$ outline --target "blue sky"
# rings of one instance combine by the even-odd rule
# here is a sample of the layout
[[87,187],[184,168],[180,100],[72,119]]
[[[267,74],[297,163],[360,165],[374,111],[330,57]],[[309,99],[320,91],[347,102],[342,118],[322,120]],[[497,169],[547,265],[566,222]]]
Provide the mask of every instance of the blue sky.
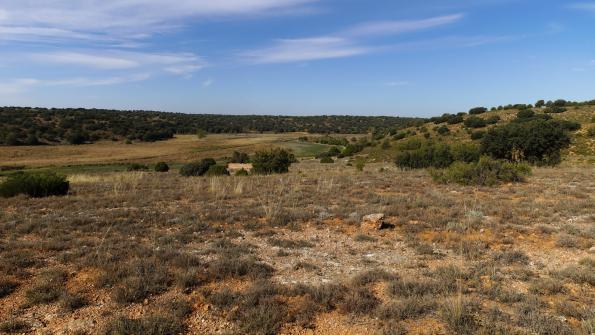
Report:
[[589,100],[595,98],[595,1],[509,0],[192,0],[1,0],[0,5],[0,105],[145,109],[192,113],[312,115],[331,114],[426,116],[465,111],[474,106],[533,102],[539,99]]

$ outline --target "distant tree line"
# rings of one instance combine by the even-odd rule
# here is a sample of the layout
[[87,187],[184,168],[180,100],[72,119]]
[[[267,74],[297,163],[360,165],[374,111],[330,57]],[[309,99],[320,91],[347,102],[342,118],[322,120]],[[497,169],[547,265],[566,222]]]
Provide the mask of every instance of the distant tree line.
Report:
[[134,110],[128,111],[97,109],[54,109],[23,107],[0,107],[0,145],[29,145],[70,143],[75,144],[82,144],[100,140],[123,140],[152,142],[171,138],[176,134],[195,134],[199,131],[213,133],[273,132],[277,133],[294,132],[306,132],[316,134],[325,134],[334,133],[353,134],[366,133],[372,130],[384,129],[388,132],[425,122],[424,118],[412,118],[364,116],[299,116],[217,115],[172,113]]

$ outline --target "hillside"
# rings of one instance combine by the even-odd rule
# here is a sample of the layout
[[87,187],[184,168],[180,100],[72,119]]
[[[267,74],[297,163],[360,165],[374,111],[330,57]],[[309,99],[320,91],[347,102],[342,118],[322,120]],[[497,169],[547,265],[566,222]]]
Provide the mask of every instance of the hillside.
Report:
[[290,132],[364,134],[372,129],[400,129],[424,121],[419,118],[350,116],[281,116],[184,114],[147,111],[125,111],[94,109],[54,109],[19,107],[2,107],[0,111],[0,145],[80,144],[104,140],[123,140],[149,142],[173,138],[174,134],[196,134],[198,130],[210,133],[233,133],[263,132],[284,133]]
[[[514,120],[521,109],[517,108],[508,108],[510,109],[492,110],[477,115],[461,114],[460,122],[451,124],[444,118],[438,117],[422,125],[402,129],[394,135],[377,138],[376,145],[367,148],[363,153],[367,153],[372,158],[378,160],[392,160],[403,144],[413,139],[423,140],[428,139],[443,143],[448,143],[473,142],[479,144],[482,134],[493,128],[507,124]],[[580,123],[580,129],[571,133],[572,143],[568,149],[563,152],[565,157],[572,157],[574,161],[594,163],[595,149],[595,137],[589,134],[589,129],[595,127],[595,104],[584,104],[573,106],[565,106],[566,111],[559,113],[549,113],[548,108],[531,108],[538,115],[547,115],[556,120]],[[469,118],[479,118],[485,121],[485,125],[480,124],[473,126],[469,126]]]

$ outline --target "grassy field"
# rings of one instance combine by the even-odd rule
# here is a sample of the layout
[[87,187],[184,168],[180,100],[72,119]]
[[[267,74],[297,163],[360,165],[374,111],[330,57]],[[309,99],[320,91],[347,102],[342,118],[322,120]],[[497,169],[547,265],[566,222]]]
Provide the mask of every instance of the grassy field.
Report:
[[151,143],[137,143],[129,144],[107,141],[84,145],[30,146],[0,147],[0,166],[23,166],[29,169],[56,167],[63,173],[114,171],[124,170],[126,164],[131,162],[146,163],[155,163],[161,161],[173,163],[180,163],[192,161],[208,157],[217,158],[230,157],[234,150],[250,153],[271,147],[282,147],[290,150],[298,157],[310,157],[327,150],[329,146],[320,144],[298,141],[299,137],[308,135],[304,133],[287,133],[285,134],[214,134],[201,139],[191,135],[180,135],[171,140]]
[[[77,172],[69,176],[72,189],[67,197],[35,199],[18,197],[0,201],[0,332],[47,334],[559,334],[591,334],[595,325],[595,261],[591,250],[595,242],[595,184],[592,167],[537,169],[525,183],[489,188],[435,184],[425,171],[400,171],[391,164],[370,164],[360,173],[345,160],[325,165],[312,160],[293,165],[288,175],[211,178],[183,178],[175,172]],[[383,212],[387,217],[388,229],[367,231],[360,224],[363,215]]]

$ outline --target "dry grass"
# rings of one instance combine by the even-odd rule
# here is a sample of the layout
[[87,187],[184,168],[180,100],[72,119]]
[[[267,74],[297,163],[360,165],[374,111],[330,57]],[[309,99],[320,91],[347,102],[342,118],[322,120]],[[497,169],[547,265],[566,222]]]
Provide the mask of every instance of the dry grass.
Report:
[[[351,328],[354,335],[384,328],[386,334],[432,329],[437,333],[461,334],[468,333],[583,333],[594,324],[589,309],[595,299],[592,256],[588,253],[595,240],[593,229],[595,185],[590,168],[537,169],[528,183],[486,188],[434,184],[424,171],[401,171],[372,163],[361,173],[341,161],[330,166],[308,161],[294,165],[288,175],[211,178],[183,178],[174,173],[135,172],[71,175],[72,191],[68,197],[36,199],[21,197],[2,200],[0,206],[0,316],[3,330],[26,329],[33,324],[43,333],[144,333],[149,334],[192,333],[294,334],[306,332],[336,334]],[[380,231],[363,231],[358,225],[364,214],[384,212],[392,228]]]
[[90,164],[105,164],[135,162],[148,163],[155,163],[159,161],[178,162],[186,162],[207,157],[230,157],[235,150],[250,152],[272,146],[278,146],[292,148],[299,137],[307,135],[303,133],[287,133],[283,134],[214,134],[201,139],[193,135],[178,135],[174,139],[152,143],[139,143],[127,144],[120,142],[104,141],[87,145],[34,146],[30,147],[0,147],[0,161],[7,162],[11,166],[25,166],[29,167],[77,165]]

